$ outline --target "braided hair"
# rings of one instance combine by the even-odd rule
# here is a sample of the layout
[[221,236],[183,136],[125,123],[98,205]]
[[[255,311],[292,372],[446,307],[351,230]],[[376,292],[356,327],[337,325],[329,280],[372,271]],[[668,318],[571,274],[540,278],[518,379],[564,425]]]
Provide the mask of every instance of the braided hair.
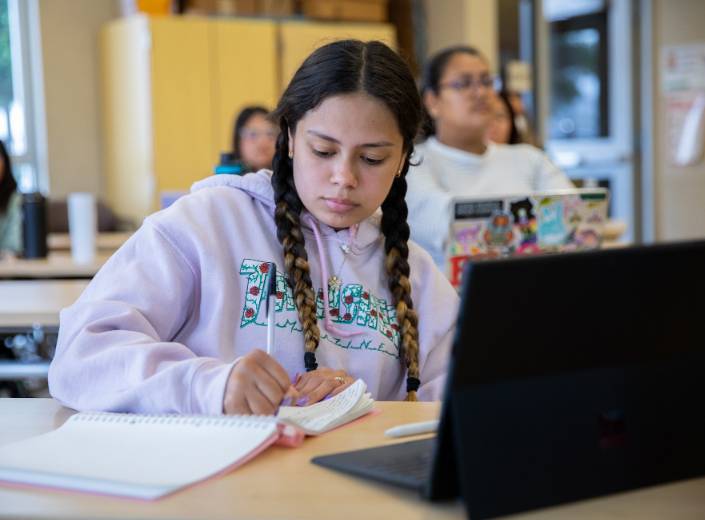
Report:
[[327,98],[332,96],[361,92],[383,102],[394,116],[403,139],[404,163],[382,205],[381,229],[385,239],[385,268],[400,329],[401,359],[407,369],[407,400],[414,401],[420,384],[419,375],[418,316],[413,308],[408,257],[409,227],[406,220],[408,212],[405,200],[407,186],[405,178],[413,151],[413,142],[420,124],[422,111],[420,99],[412,75],[403,59],[383,43],[376,41],[341,40],[320,47],[307,58],[294,75],[272,116],[280,128],[273,164],[272,184],[276,206],[275,217],[278,239],[282,245],[284,254],[284,265],[290,281],[298,314],[303,328],[305,349],[304,360],[307,372],[317,368],[315,352],[321,336],[316,317],[316,303],[300,219],[304,206],[295,188],[289,144],[289,133],[294,134],[298,121]]

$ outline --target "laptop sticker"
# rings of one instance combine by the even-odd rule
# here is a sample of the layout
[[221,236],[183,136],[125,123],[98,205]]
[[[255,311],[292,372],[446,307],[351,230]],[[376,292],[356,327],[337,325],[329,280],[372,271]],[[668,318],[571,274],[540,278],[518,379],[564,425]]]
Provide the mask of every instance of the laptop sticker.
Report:
[[489,250],[495,250],[503,254],[511,252],[514,238],[513,223],[513,219],[510,213],[503,211],[495,211],[491,216],[484,234],[484,238]]
[[555,248],[564,244],[569,233],[564,218],[564,201],[560,198],[544,197],[539,201],[538,234],[539,244],[543,247]]
[[541,250],[538,244],[538,225],[533,201],[529,198],[524,198],[519,200],[510,202],[510,211],[514,220],[515,242],[516,246],[515,251],[520,254],[539,253]]
[[451,234],[450,243],[447,249],[446,271],[452,284],[456,287],[460,287],[464,265],[469,258],[486,258],[499,256],[499,254],[488,250],[487,245],[484,240],[484,234],[486,230],[486,219],[475,220],[458,220],[453,224]]
[[577,249],[590,249],[597,248],[601,246],[605,223],[605,216],[607,213],[607,206],[608,202],[606,194],[601,197],[592,194],[572,197],[575,201],[575,212],[578,217],[575,227],[574,242]]

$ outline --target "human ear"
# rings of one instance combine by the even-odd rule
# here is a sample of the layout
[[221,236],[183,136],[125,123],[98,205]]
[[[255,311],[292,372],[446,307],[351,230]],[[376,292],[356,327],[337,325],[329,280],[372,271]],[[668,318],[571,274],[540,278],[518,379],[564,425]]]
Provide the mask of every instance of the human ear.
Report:
[[294,138],[293,136],[290,128],[287,129],[288,137],[288,141],[289,157],[293,159],[294,145]]
[[403,152],[401,156],[400,162],[395,177],[400,177],[403,168],[408,154],[408,152]]

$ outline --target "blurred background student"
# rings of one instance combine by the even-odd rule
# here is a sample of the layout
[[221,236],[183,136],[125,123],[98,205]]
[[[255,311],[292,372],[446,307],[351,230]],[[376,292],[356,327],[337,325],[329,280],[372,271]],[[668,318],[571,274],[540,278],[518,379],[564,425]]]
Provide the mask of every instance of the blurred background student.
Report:
[[536,134],[527,114],[526,108],[521,94],[517,92],[509,90],[503,90],[501,94],[504,102],[508,104],[513,114],[513,122],[519,135],[520,142],[533,145],[540,148],[543,148]]
[[232,159],[243,164],[244,173],[256,171],[265,168],[271,169],[275,148],[278,130],[268,119],[269,111],[261,106],[248,106],[241,111],[236,120],[233,135],[233,146]]
[[427,115],[424,131],[426,139],[416,147],[415,166],[409,175],[407,198],[412,239],[430,252],[439,267],[444,268],[444,245],[449,231],[452,197],[474,198],[495,195],[519,194],[556,189],[572,188],[573,184],[566,175],[553,165],[542,151],[528,144],[510,145],[488,142],[487,135],[493,118],[492,99],[494,95],[494,80],[485,57],[474,48],[466,46],[454,46],[443,50],[431,57],[425,68],[421,92]]
[[495,92],[490,101],[491,111],[491,116],[487,131],[487,140],[499,144],[518,144],[527,142],[523,140],[516,123],[516,116],[506,91]]
[[22,219],[21,208],[22,200],[21,195],[17,190],[17,185],[13,174],[9,155],[3,142],[0,140],[0,252],[6,251],[10,251],[16,254],[20,253],[22,249]]

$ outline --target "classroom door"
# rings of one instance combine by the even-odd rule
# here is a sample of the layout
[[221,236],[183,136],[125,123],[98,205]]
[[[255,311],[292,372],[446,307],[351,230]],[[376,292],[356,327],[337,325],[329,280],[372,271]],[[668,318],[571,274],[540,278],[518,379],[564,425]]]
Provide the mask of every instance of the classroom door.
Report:
[[632,241],[641,237],[636,216],[634,133],[634,111],[635,87],[633,75],[636,52],[632,30],[634,19],[631,0],[571,2],[544,0],[537,7],[537,57],[539,62],[539,79],[537,87],[546,150],[555,162],[573,179],[584,185],[601,185],[609,187],[611,196],[610,216],[626,223],[627,229],[621,240]]

